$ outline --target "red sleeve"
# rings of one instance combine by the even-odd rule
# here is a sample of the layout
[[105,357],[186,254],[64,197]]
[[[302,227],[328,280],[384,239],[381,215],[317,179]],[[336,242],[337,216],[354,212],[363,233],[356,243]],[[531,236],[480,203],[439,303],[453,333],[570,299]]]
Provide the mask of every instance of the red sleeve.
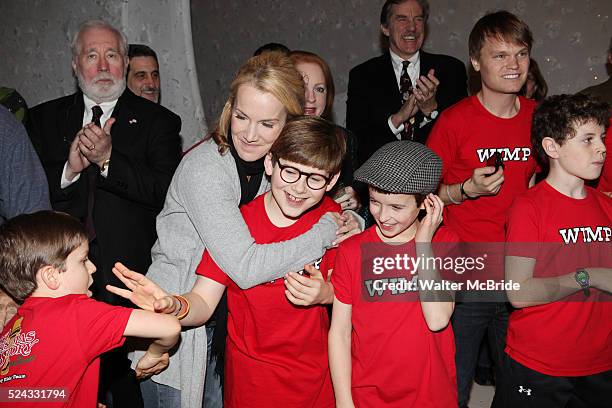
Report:
[[457,243],[461,241],[457,233],[452,228],[442,225],[438,229],[434,234],[432,241],[434,243]]
[[328,272],[334,268],[337,249],[335,248],[331,248],[326,251],[323,257],[319,268],[325,280],[329,279],[328,278]]
[[[320,262],[319,269],[322,273],[324,279],[328,280],[328,271],[333,270],[334,267],[337,248],[333,248],[326,250]],[[325,195],[321,204],[321,210],[324,214],[328,212],[342,212],[341,206],[332,199]]]
[[448,257],[457,256],[460,252],[458,243],[460,242],[459,236],[453,229],[443,225],[435,232],[432,241],[432,246],[436,257]]
[[454,135],[452,131],[453,127],[448,123],[450,120],[448,115],[443,113],[437,121],[427,139],[426,145],[440,157],[443,163],[442,176],[443,183],[446,178],[450,164],[456,161],[455,155],[458,149]]
[[323,200],[321,203],[321,210],[323,214],[327,213],[328,212],[337,212],[342,213],[342,209],[341,206],[328,196],[324,196]]
[[206,277],[215,281],[223,285],[228,286],[231,280],[221,269],[212,258],[206,249],[203,253],[202,259],[197,268],[196,269],[196,274]]
[[333,271],[331,278],[331,282],[334,288],[335,297],[341,302],[345,304],[352,304],[351,281],[351,273],[349,261],[347,260],[352,258],[346,252],[346,247],[341,246],[335,256],[335,261]]
[[[432,239],[432,247],[435,258],[445,259],[449,258],[456,259],[462,255],[460,246],[459,245],[460,240],[458,234],[453,229],[443,225],[436,231]],[[444,280],[457,280],[457,275],[452,268],[445,268],[445,263],[442,263],[443,267],[437,271]]]
[[532,201],[528,199],[519,197],[514,202],[511,207],[507,220],[506,231],[506,256],[519,256],[537,259],[538,243],[540,240],[540,232],[537,209]]
[[82,351],[89,362],[105,352],[121,346],[125,342],[124,332],[133,309],[110,305],[105,303],[94,300],[86,296],[76,298],[72,306],[75,311],[76,324],[78,328],[77,332]]

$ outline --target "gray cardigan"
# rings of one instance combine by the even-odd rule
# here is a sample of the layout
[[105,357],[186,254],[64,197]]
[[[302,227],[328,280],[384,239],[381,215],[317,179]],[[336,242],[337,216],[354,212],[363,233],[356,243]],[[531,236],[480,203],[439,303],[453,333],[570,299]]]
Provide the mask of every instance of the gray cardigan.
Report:
[[[325,250],[336,238],[336,225],[331,217],[325,216],[306,233],[292,240],[279,243],[261,245],[254,242],[238,208],[241,192],[239,179],[234,159],[231,154],[219,155],[215,142],[207,141],[192,150],[184,157],[175,173],[167,194],[164,207],[156,221],[158,239],[152,249],[152,263],[146,276],[170,293],[177,294],[190,291],[196,279],[195,270],[201,259],[204,249],[208,250],[215,261],[228,276],[242,288],[247,288],[282,277],[289,271],[302,270],[303,266],[321,257]],[[179,349],[171,356],[169,368],[153,378],[154,382],[171,386],[181,390],[182,407],[200,407],[204,388],[206,352],[206,333],[203,326],[182,331]],[[269,189],[269,183],[264,176],[258,195]],[[136,352],[132,365],[142,356],[142,352]]]

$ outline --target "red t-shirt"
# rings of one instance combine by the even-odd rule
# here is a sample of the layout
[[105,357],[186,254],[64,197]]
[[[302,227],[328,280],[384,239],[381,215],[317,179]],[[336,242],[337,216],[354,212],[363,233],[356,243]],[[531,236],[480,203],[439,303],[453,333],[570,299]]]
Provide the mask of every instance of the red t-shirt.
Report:
[[[397,294],[397,299],[384,301],[372,292],[370,280],[363,276],[370,276],[370,271],[362,271],[362,265],[368,264],[368,260],[376,256],[377,248],[384,253],[389,245],[383,243],[373,226],[362,233],[349,239],[340,245],[336,258],[335,268],[331,278],[336,297],[340,302],[352,306],[352,338],[351,342],[352,356],[352,398],[357,407],[445,408],[457,406],[457,390],[455,360],[455,348],[453,332],[450,324],[442,331],[432,332],[427,326],[418,297],[418,292],[412,291]],[[443,226],[434,236],[434,242],[456,242],[458,237]],[[392,278],[405,277],[405,272],[395,276],[393,271],[387,271],[382,277]],[[414,240],[406,244],[406,252],[414,256]]]
[[58,298],[32,297],[27,298],[11,321],[4,327],[0,341],[0,359],[1,365],[0,388],[63,388],[69,398],[64,402],[48,403],[42,404],[38,401],[14,403],[0,403],[0,406],[37,407],[41,406],[52,407],[96,408],[99,374],[99,355],[122,345],[125,339],[123,334],[132,310],[126,308],[113,306],[91,299],[85,295],[74,294]]
[[485,109],[476,96],[471,96],[446,109],[437,121],[426,143],[443,161],[442,184],[457,184],[469,178],[475,168],[486,166],[486,161],[496,151],[501,152],[505,167],[504,172],[505,180],[498,195],[481,197],[475,200],[467,200],[459,205],[445,205],[444,223],[456,231],[463,242],[504,242],[504,225],[508,210],[515,196],[526,190],[529,182],[537,167],[536,161],[532,156],[530,133],[532,115],[536,105],[534,101],[520,97],[520,110],[516,116],[508,119],[496,117]]
[[607,149],[607,153],[605,162],[597,187],[599,191],[606,192],[612,192],[612,127],[612,118],[611,118],[609,127],[606,134],[605,144]]
[[[509,214],[507,237],[509,255],[536,258],[534,277],[546,277],[563,275],[575,271],[577,267],[600,266],[586,264],[602,262],[602,253],[593,257],[593,252],[603,250],[603,264],[609,263],[612,235],[612,200],[588,186],[586,198],[578,200],[564,195],[544,181],[516,199]],[[612,369],[612,297],[592,287],[589,299],[585,300],[583,292],[579,291],[569,298],[546,304],[518,309],[512,312],[509,322],[506,352],[516,361],[536,371],[553,376],[581,376],[594,374]],[[565,252],[556,252],[554,257],[543,256],[555,248],[570,249],[560,262],[555,259]],[[520,243],[536,242],[534,249]],[[543,243],[559,243],[558,245]]]
[[[245,290],[240,289],[214,262],[206,250],[196,272],[227,286],[228,310],[228,333],[225,366],[224,403],[225,407],[334,407],[335,403],[328,364],[327,341],[329,322],[327,310],[324,306],[303,307],[295,306],[286,299],[283,278]],[[326,196],[320,204],[302,215],[293,225],[283,228],[275,226],[266,215],[263,195],[240,208],[251,235],[257,244],[263,244],[289,240],[307,232],[327,211],[340,212],[339,205]],[[321,261],[315,263],[327,280],[328,269],[333,268],[335,250],[328,250]]]

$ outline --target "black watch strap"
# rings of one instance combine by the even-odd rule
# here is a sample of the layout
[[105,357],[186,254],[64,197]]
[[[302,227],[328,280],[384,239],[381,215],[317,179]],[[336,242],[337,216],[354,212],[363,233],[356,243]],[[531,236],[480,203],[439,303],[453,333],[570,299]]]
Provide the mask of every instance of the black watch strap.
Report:
[[469,179],[467,179],[461,183],[460,186],[460,193],[462,194],[462,198],[464,196],[468,199],[473,200],[477,198],[478,197],[474,197],[470,196],[465,192],[464,185]]
[[585,297],[589,297],[590,295],[590,277],[587,271],[583,268],[578,268],[575,273],[574,277],[577,283],[579,284],[582,289],[585,296]]

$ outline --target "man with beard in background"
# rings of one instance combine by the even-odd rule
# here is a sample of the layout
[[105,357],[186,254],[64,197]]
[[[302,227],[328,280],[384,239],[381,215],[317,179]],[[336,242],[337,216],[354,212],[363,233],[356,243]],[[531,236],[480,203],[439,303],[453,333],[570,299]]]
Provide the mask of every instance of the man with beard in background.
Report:
[[[97,268],[92,288],[95,298],[116,305],[123,303],[104,289],[106,284],[123,285],[111,272],[114,263],[120,261],[135,270],[147,270],[151,261],[150,250],[156,239],[155,218],[162,208],[168,186],[180,159],[181,147],[179,134],[181,125],[179,117],[160,105],[150,103],[126,89],[127,41],[121,32],[106,22],[94,20],[82,23],[72,42],[72,67],[80,89],[74,94],[40,104],[30,111],[27,126],[29,134],[40,158],[48,179],[51,204],[53,209],[71,214],[83,222],[87,230],[90,242],[89,256]],[[141,405],[138,387],[124,352],[105,356],[102,361],[102,396],[108,407],[136,407]],[[105,379],[113,379],[110,393],[105,393]]]

